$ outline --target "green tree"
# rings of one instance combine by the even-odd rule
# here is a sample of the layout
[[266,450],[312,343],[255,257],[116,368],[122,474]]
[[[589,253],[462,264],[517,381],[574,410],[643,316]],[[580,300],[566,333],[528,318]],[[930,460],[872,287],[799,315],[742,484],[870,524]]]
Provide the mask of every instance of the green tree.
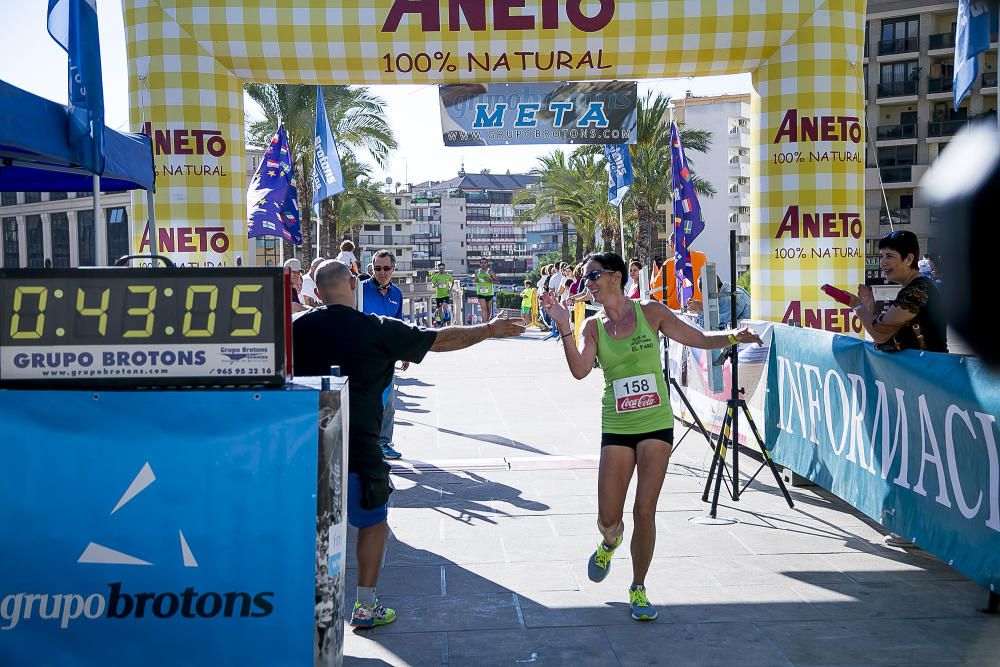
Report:
[[[315,127],[316,86],[246,83],[245,92],[261,107],[265,119],[247,123],[247,141],[253,145],[266,146],[277,129],[279,122],[284,122],[295,167],[303,237],[302,255],[309,262],[312,257],[312,146]],[[384,165],[389,152],[398,146],[389,126],[384,119],[384,102],[364,87],[350,86],[323,86],[324,101],[332,132],[337,142],[342,162],[350,156],[354,158],[362,151],[368,155],[380,166]],[[328,215],[335,215],[336,204],[322,208]],[[336,227],[336,220],[322,220],[328,226]],[[330,246],[320,250],[329,254]]]

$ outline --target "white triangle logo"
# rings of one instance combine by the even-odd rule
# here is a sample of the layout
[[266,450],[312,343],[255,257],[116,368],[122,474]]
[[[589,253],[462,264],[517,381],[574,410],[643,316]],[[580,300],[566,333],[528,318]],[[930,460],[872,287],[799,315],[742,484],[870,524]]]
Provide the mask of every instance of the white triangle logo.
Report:
[[153,564],[149,562],[122,552],[91,542],[86,548],[79,558],[77,563],[102,564],[127,565],[139,565],[148,566]]

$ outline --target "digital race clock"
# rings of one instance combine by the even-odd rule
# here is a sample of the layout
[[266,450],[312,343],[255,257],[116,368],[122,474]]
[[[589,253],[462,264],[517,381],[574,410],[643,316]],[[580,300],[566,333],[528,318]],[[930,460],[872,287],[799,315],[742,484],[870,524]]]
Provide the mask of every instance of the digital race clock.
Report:
[[102,269],[0,270],[0,386],[74,386],[282,384],[290,373],[290,347],[288,342],[290,287],[282,268],[182,268]]

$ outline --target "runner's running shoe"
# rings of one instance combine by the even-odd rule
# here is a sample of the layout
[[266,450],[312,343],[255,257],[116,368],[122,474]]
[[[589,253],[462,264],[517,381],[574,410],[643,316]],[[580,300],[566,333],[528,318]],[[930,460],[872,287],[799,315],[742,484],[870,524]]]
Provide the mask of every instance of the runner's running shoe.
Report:
[[657,610],[649,602],[647,596],[645,586],[633,586],[629,588],[630,608],[632,618],[638,621],[651,621],[656,619],[658,615]]
[[382,605],[380,600],[376,598],[375,604],[371,605],[359,602],[355,603],[351,624],[352,626],[362,628],[369,628],[377,626],[389,624],[396,620],[396,615],[395,611]]
[[606,548],[603,538],[599,543],[597,548],[590,558],[588,564],[588,576],[591,581],[600,582],[604,580],[608,573],[610,568],[610,560],[614,552],[622,542],[623,535],[619,535],[615,544],[611,549]]

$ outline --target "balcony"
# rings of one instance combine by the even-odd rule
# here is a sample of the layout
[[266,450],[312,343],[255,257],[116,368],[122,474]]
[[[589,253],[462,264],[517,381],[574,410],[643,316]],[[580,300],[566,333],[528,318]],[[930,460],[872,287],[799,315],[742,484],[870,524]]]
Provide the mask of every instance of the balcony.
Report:
[[434,259],[415,259],[410,262],[413,270],[431,270],[435,269],[440,260]]
[[[891,209],[888,213],[883,207],[880,211],[880,225],[909,225],[911,222],[911,209],[907,208],[899,208]],[[891,222],[890,220],[891,213]]]
[[917,87],[918,81],[906,81],[883,83],[879,83],[877,87],[877,98],[883,98],[896,97],[917,96]]
[[917,139],[917,125],[914,123],[904,123],[906,124],[888,125],[879,125],[877,128],[877,140],[882,141],[911,139]]
[[968,119],[957,119],[959,120],[933,121],[928,123],[928,137],[951,137],[968,124]]
[[749,190],[741,189],[730,189],[729,194],[729,206],[748,207],[750,206],[750,195]]
[[750,134],[748,130],[735,127],[729,131],[729,146],[736,148],[750,148]]
[[996,88],[998,85],[998,75],[996,71],[992,72],[986,72],[981,75],[981,82],[982,88]]
[[880,40],[878,43],[878,52],[880,56],[916,52],[919,50],[919,37],[908,37],[889,40]]
[[953,89],[953,77],[940,77],[938,78],[928,78],[928,94],[943,93],[951,93]]
[[406,246],[413,245],[413,240],[412,235],[399,233],[388,236],[381,234],[363,234],[359,235],[359,244],[366,247],[375,246],[385,247],[392,246]]
[[729,175],[735,177],[749,178],[750,174],[750,164],[748,160],[730,160],[729,165]]
[[928,49],[930,50],[953,49],[955,45],[955,34],[951,32],[930,35]]
[[880,170],[882,181],[886,183],[897,183],[908,182],[912,180],[912,164],[905,166],[881,167]]

